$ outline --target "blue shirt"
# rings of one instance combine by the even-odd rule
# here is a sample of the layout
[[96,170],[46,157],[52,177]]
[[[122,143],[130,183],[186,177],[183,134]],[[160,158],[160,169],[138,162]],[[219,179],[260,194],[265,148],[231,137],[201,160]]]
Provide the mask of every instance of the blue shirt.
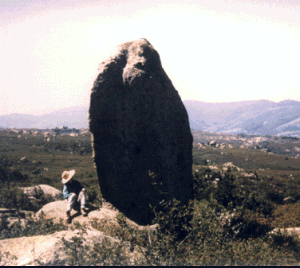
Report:
[[72,181],[65,184],[63,188],[63,195],[65,199],[67,199],[74,193],[78,196],[79,194],[84,188],[78,181],[74,180],[72,180]]

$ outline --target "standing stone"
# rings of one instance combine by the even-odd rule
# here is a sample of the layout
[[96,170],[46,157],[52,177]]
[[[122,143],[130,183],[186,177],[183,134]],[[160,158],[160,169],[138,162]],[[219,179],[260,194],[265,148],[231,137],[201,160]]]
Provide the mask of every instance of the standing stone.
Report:
[[89,125],[92,136],[94,155],[101,191],[104,198],[111,203],[128,217],[139,224],[149,224],[153,218],[150,206],[157,206],[160,201],[177,199],[183,204],[187,204],[189,200],[193,198],[192,173],[192,147],[193,139],[190,129],[187,112],[178,93],[175,89],[162,67],[159,54],[145,38],[122,44],[114,55],[100,64],[98,76],[94,83],[91,94],[89,114]]

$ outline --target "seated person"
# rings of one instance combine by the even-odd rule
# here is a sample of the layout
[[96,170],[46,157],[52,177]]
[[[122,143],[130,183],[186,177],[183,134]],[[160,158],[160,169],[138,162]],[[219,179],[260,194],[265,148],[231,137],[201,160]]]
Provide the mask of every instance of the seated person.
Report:
[[74,180],[75,170],[71,170],[69,171],[64,171],[62,174],[62,182],[64,185],[63,190],[63,194],[64,198],[68,200],[67,213],[66,211],[67,217],[67,222],[71,224],[71,211],[76,203],[77,202],[81,203],[80,204],[81,209],[81,213],[83,216],[87,216],[87,214],[85,206],[85,188],[76,180]]

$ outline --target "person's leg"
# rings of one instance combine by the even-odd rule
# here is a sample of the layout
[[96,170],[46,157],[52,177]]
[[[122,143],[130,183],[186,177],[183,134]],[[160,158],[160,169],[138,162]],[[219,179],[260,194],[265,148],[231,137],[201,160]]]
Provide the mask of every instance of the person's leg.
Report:
[[68,224],[71,223],[71,215],[69,210],[68,209],[66,213],[67,217],[66,221]]
[[66,215],[67,213],[67,223],[71,223],[71,211],[73,208],[75,204],[76,200],[76,197],[77,196],[73,195],[69,197],[67,201],[67,210]]
[[78,202],[80,202],[80,206],[81,208],[85,208],[85,202],[86,198],[84,193],[82,192],[81,191],[78,197]]
[[69,211],[70,213],[73,208],[76,202],[76,195],[73,195],[68,198],[67,212]]
[[81,212],[83,216],[86,216],[87,214],[85,210],[85,202],[86,198],[84,192],[80,192],[79,196],[78,197],[78,202],[80,202]]

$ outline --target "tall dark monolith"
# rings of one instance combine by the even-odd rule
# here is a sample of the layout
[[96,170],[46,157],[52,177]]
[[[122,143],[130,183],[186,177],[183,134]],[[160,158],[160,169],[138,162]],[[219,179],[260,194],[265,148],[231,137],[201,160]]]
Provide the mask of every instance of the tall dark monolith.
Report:
[[150,224],[153,217],[151,206],[157,206],[163,199],[171,201],[175,198],[185,205],[193,197],[192,174],[192,147],[193,139],[190,128],[187,112],[178,93],[162,67],[159,54],[145,38],[120,45],[115,54],[100,64],[98,76],[94,83],[91,94],[89,114],[89,123],[94,153],[94,159],[97,170],[101,191],[104,198],[111,203],[129,218],[140,224]]

